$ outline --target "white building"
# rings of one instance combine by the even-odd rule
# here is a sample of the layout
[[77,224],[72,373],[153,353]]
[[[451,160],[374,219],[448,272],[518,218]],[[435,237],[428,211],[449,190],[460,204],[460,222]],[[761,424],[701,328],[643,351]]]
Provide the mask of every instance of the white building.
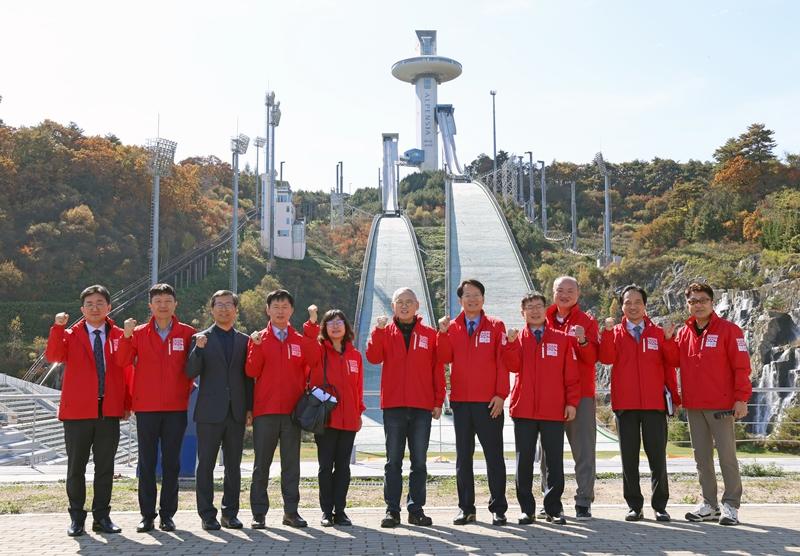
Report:
[[303,260],[306,252],[305,225],[304,220],[296,220],[295,213],[295,208],[292,202],[292,194],[291,189],[287,182],[276,182],[276,190],[274,222],[274,239],[275,257],[286,259]]

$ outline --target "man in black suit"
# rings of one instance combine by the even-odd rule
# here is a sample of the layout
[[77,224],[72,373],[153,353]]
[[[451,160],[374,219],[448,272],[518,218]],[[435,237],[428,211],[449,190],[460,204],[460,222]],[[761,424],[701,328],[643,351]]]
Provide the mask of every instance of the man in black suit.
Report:
[[[219,290],[212,295],[210,302],[214,325],[194,336],[193,343],[186,365],[186,374],[191,378],[200,377],[199,391],[194,416],[197,427],[198,461],[196,473],[196,491],[197,507],[204,530],[219,530],[221,526],[235,529],[242,528],[242,523],[238,518],[241,477],[240,465],[242,454],[245,426],[252,423],[253,380],[245,376],[244,368],[247,354],[248,336],[233,328],[238,312],[238,296],[229,290]],[[216,518],[217,510],[214,506],[214,486],[213,473],[220,445],[223,451],[224,473],[224,488],[221,524]]]

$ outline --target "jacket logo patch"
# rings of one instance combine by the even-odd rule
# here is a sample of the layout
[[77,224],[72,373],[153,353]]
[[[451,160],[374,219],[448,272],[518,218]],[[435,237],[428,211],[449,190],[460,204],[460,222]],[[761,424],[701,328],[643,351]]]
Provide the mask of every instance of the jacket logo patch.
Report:
[[659,349],[658,342],[657,338],[648,337],[647,340],[647,349],[650,350],[655,350],[657,351]]
[[290,344],[291,354],[291,356],[296,357],[301,357],[301,349],[300,345],[296,344]]
[[558,355],[558,344],[552,343],[547,343],[546,346],[546,355],[548,356],[557,357]]
[[507,334],[505,333],[503,333],[501,337],[501,345],[504,346],[507,344]]
[[706,337],[705,346],[706,347],[717,347],[718,335],[710,335],[710,334]]
[[576,336],[575,331],[575,325],[571,325],[573,326],[570,326],[568,331],[567,334],[574,337]]
[[119,339],[113,339],[112,342],[112,350],[110,351],[118,351],[119,341]]
[[173,351],[184,351],[184,342],[183,338],[173,338],[172,343],[172,347]]
[[418,339],[418,344],[417,344],[420,349],[428,349],[429,347],[428,341],[428,337],[424,336],[419,336]]
[[743,352],[747,352],[747,346],[744,338],[737,338],[737,343],[738,351]]
[[347,360],[348,364],[350,373],[356,374],[359,372],[358,365],[357,361],[351,360]]
[[481,331],[479,337],[479,343],[490,343],[491,341],[491,331],[488,331],[484,330],[486,331]]

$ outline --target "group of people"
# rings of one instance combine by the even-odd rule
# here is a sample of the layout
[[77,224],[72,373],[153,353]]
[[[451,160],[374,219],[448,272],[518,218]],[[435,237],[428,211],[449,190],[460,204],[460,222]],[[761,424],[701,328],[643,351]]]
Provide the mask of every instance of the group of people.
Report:
[[[638,468],[641,439],[651,469],[651,504],[657,521],[668,521],[667,418],[680,406],[686,409],[703,502],[685,516],[687,520],[737,525],[741,492],[733,420],[745,416],[751,391],[749,354],[741,329],[713,312],[713,291],[707,284],[693,283],[684,292],[690,316],[684,327],[655,325],[646,313],[647,293],[637,285],[626,286],[619,297],[623,320],[606,319],[601,330],[593,317],[580,309],[578,280],[565,275],[554,281],[552,301],[536,291],[523,296],[520,307],[525,326],[518,330],[483,312],[486,289],[477,279],[465,279],[456,290],[463,311],[454,319],[443,317],[435,329],[423,323],[415,291],[402,287],[392,294],[393,316],[379,316],[366,344],[365,359],[381,367],[380,403],[386,446],[383,528],[401,524],[402,466],[407,448],[411,461],[406,505],[409,525],[432,525],[425,511],[428,449],[432,420],[440,418],[447,393],[445,366],[449,364],[449,398],[456,438],[456,470],[459,511],[452,524],[463,525],[477,521],[473,464],[476,435],[486,459],[493,525],[507,524],[506,467],[503,452],[503,424],[506,404],[514,424],[516,493],[521,512],[517,523],[530,525],[538,516],[558,525],[566,523],[562,501],[564,487],[563,445],[565,433],[576,465],[575,519],[590,519],[594,496],[596,426],[595,367],[598,361],[611,367],[611,398],[619,439],[628,522],[644,518]],[[82,320],[67,329],[68,315],[59,312],[49,334],[46,356],[49,361],[65,363],[59,418],[63,421],[68,462],[69,536],[85,533],[85,470],[91,452],[95,464],[92,530],[109,534],[121,531],[110,518],[110,503],[120,418],[137,415],[140,533],[158,528],[172,532],[177,511],[181,445],[187,424],[190,393],[200,383],[193,417],[197,431],[196,499],[203,530],[243,527],[239,514],[244,429],[252,424],[254,459],[250,498],[253,529],[264,528],[270,503],[267,491],[271,463],[279,444],[284,525],[307,527],[299,512],[301,428],[291,415],[299,399],[316,386],[335,393],[337,402],[322,434],[314,434],[319,465],[318,480],[321,526],[352,525],[346,511],[351,455],[364,410],[362,354],[353,346],[354,334],[346,315],[339,309],[328,310],[318,322],[318,307],[311,305],[302,333],[291,326],[295,298],[286,290],[271,291],[266,298],[267,327],[249,335],[237,330],[238,296],[227,289],[214,292],[209,303],[214,324],[200,332],[176,319],[177,298],[173,286],[157,283],[149,292],[150,321],[142,325],[128,318],[121,329],[109,318],[111,299],[107,288],[94,284],[80,293]],[[220,449],[225,463],[220,520],[214,502],[214,471]],[[537,515],[533,479],[537,442],[541,445],[542,509]],[[719,504],[713,455],[716,446],[726,489]],[[158,509],[156,467],[160,447],[162,478]]]

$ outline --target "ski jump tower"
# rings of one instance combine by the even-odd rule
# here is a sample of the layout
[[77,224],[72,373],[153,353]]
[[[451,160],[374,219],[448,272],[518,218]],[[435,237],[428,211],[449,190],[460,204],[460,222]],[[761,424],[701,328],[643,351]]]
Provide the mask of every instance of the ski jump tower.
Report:
[[453,59],[437,55],[437,32],[433,30],[416,30],[419,41],[419,56],[398,61],[392,67],[392,75],[398,79],[415,85],[417,101],[417,146],[425,153],[420,168],[424,170],[438,170],[438,152],[437,125],[435,116],[438,84],[453,80],[462,73],[462,65]]

